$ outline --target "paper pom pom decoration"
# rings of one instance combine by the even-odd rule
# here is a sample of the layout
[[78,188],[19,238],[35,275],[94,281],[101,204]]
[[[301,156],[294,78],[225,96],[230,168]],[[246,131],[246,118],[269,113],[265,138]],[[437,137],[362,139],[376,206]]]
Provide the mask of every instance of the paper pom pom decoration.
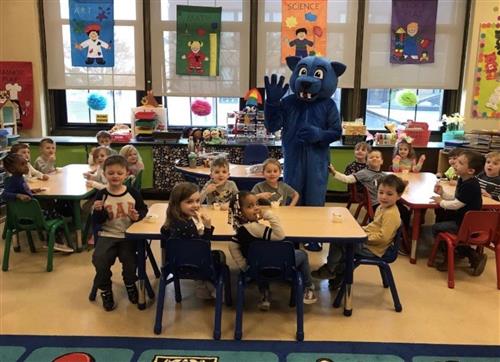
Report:
[[195,100],[191,105],[191,110],[195,115],[202,116],[206,116],[210,114],[211,112],[211,106],[207,101],[201,100]]
[[87,104],[90,109],[100,111],[105,109],[107,104],[106,98],[103,96],[99,94],[96,93],[92,93],[88,95],[87,100]]
[[418,102],[418,97],[414,91],[407,89],[406,89],[399,91],[396,95],[396,99],[399,104],[406,107],[414,107]]

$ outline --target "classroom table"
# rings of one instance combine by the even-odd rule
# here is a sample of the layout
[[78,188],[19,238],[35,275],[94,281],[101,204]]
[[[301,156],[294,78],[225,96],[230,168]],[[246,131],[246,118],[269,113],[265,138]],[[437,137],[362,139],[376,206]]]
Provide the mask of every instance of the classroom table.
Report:
[[44,190],[33,195],[38,199],[49,199],[68,200],[72,202],[73,206],[73,219],[75,224],[77,239],[77,249],[81,251],[82,243],[82,233],[81,212],[80,201],[88,198],[94,194],[95,189],[87,187],[85,178],[83,177],[83,173],[88,172],[90,167],[86,164],[71,164],[57,169],[56,173],[49,174],[49,180],[43,180],[33,179],[27,182],[31,188],[43,188]]
[[[344,315],[350,316],[352,312],[352,293],[354,250],[354,244],[365,242],[367,237],[364,231],[348,210],[344,207],[280,207],[271,209],[281,220],[287,240],[299,242],[322,242],[343,243],[346,247],[346,291],[344,301]],[[141,221],[133,224],[126,230],[126,237],[137,239],[139,252],[138,261],[140,296],[139,309],[145,309],[144,282],[145,274],[144,239],[161,239],[160,229],[164,222],[167,207],[167,203],[157,203],[150,207],[148,214],[154,217],[148,221],[148,217]],[[234,234],[232,227],[228,223],[228,212],[205,206],[202,208],[212,220],[212,224],[215,228],[212,240],[229,241]],[[342,222],[333,222],[333,212],[342,215]]]
[[[421,219],[423,214],[422,210],[427,209],[434,209],[440,207],[430,198],[437,195],[434,191],[434,187],[438,180],[436,176],[432,173],[424,172],[418,173],[394,173],[409,183],[401,198],[404,204],[408,206],[413,213],[410,260],[411,263],[416,264],[416,259],[417,243],[420,235]],[[500,209],[500,202],[487,197],[483,196],[483,209]],[[456,186],[451,184],[447,181],[440,181],[445,192],[453,195],[455,191]]]

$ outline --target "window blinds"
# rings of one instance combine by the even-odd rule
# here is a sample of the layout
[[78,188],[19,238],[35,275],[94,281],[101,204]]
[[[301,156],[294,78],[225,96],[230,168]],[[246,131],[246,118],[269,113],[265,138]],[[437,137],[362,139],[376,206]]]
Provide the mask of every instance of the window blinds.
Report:
[[44,0],[43,6],[44,12],[48,73],[48,89],[105,89],[109,90],[116,89],[124,90],[128,89],[139,90],[144,89],[144,60],[143,31],[142,0],[125,0],[115,1],[114,12],[115,24],[113,45],[115,49],[115,66],[111,68],[71,67],[71,46],[69,26],[69,15],[68,0]]

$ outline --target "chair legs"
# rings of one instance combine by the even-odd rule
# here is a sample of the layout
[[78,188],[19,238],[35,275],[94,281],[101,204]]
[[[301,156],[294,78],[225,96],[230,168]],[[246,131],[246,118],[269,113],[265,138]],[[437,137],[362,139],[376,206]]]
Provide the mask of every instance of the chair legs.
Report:
[[48,235],[48,246],[47,267],[47,272],[51,272],[53,269],[53,250],[54,252],[55,235],[56,229],[57,228],[53,227],[49,230]]
[[146,247],[146,252],[147,258],[149,258],[152,268],[156,278],[160,278],[161,274],[160,270],[156,261],[154,257],[154,255],[151,249],[149,241],[148,243],[147,241],[145,245]]
[[244,291],[245,285],[244,278],[241,274],[238,279],[237,290],[236,312],[235,327],[234,339],[241,340],[242,336],[242,319],[243,315],[244,297]]
[[154,334],[161,334],[162,326],[162,320],[164,304],[166,286],[167,284],[168,272],[166,267],[162,267],[159,287],[158,290],[157,306],[156,313],[154,328]]
[[34,253],[36,252],[36,250],[33,239],[32,235],[30,230],[26,230],[26,234],[29,247],[31,252]]
[[433,267],[435,259],[441,239],[438,234],[438,236],[436,236],[434,243],[429,256],[427,264],[429,267]]
[[216,284],[216,294],[214,322],[213,338],[217,340],[219,340],[221,336],[221,325],[222,311],[222,307],[223,281],[222,282],[223,277],[221,274]]
[[497,283],[497,289],[500,289],[500,240],[499,242],[496,246],[495,244],[495,255],[496,265]]
[[391,269],[386,263],[383,267],[384,269],[386,278],[389,285],[393,300],[394,306],[396,312],[400,312],[402,311],[402,307],[397,291],[393,276]]
[[296,338],[299,342],[304,340],[303,315],[303,294],[304,296],[303,289],[303,283],[302,278],[299,271],[297,273],[297,279],[295,295],[296,299],[296,321],[297,327],[296,334]]
[[447,240],[447,249],[448,269],[448,287],[453,289],[455,284],[454,279],[454,251],[455,247],[454,246],[451,242]]
[[5,233],[5,245],[3,259],[2,266],[2,270],[4,271],[8,271],[9,263],[10,250],[12,239],[12,230],[6,228],[3,230],[7,229]]

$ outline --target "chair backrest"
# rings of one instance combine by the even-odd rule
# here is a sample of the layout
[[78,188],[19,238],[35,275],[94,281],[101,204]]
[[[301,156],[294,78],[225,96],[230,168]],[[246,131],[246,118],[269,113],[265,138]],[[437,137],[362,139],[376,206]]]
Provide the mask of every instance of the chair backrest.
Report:
[[243,164],[248,165],[258,164],[264,162],[268,157],[269,152],[267,146],[263,144],[247,144],[244,149]]
[[467,211],[464,217],[458,233],[457,242],[461,243],[477,245],[487,245],[491,242],[495,242],[498,233],[500,213],[495,211]]
[[10,228],[14,228],[24,230],[44,229],[46,224],[40,205],[36,199],[32,199],[29,201],[18,201],[20,200],[12,201],[7,203],[7,218]]
[[132,187],[138,191],[140,191],[142,187],[142,178],[143,170],[139,170],[139,171],[135,177],[132,182]]
[[400,244],[403,239],[403,229],[401,229],[405,226],[400,226],[394,238],[393,242],[385,252],[382,258],[386,263],[390,263],[394,262],[397,258],[400,247]]
[[357,183],[353,183],[355,184],[348,184],[348,188],[349,196],[351,201],[355,202],[357,201],[359,196],[358,197],[357,186],[358,186]]
[[269,241],[259,240],[251,243],[248,250],[247,261],[249,267],[247,274],[258,281],[262,280],[266,281],[283,280],[289,281],[294,279],[295,271],[295,251],[293,243],[286,241]]
[[166,259],[173,274],[180,279],[207,280],[216,281],[216,274],[211,253],[210,241],[201,239],[167,239],[165,242],[165,247]]

